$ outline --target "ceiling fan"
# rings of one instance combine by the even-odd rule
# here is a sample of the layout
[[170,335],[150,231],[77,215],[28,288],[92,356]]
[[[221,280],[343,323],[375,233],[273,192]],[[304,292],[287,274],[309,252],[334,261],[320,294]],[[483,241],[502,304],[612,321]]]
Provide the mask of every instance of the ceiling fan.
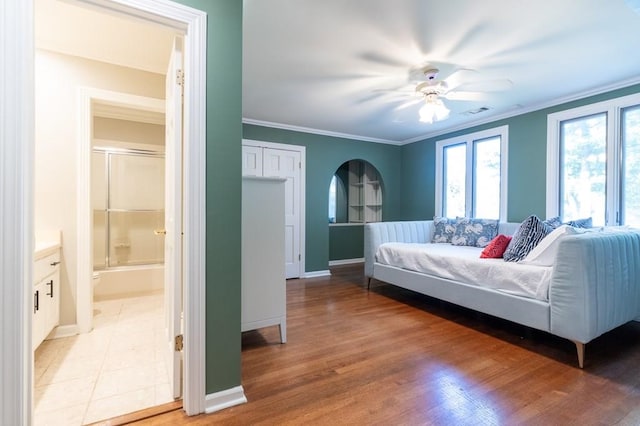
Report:
[[420,121],[426,123],[445,120],[449,115],[450,111],[444,103],[443,99],[455,101],[477,101],[485,99],[487,92],[494,92],[507,90],[511,88],[513,83],[507,79],[483,81],[472,81],[464,82],[465,75],[476,74],[474,70],[462,68],[457,69],[444,79],[438,79],[440,71],[436,66],[427,65],[409,71],[409,80],[411,85],[415,85],[413,92],[418,99],[407,101],[394,109],[400,110],[422,102],[424,103],[419,110]]

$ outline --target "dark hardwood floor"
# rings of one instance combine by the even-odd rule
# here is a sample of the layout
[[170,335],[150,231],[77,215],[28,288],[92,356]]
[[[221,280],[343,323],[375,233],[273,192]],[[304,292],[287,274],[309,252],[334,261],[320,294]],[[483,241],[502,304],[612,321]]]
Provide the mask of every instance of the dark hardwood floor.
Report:
[[566,340],[375,281],[370,292],[364,287],[362,265],[332,269],[332,277],[288,281],[288,343],[280,345],[277,326],[242,334],[242,383],[249,403],[208,415],[187,417],[178,409],[140,421],[139,425],[257,425],[317,424],[324,425],[566,425],[640,425],[640,322],[631,322],[587,344],[584,370],[578,368],[574,344]]

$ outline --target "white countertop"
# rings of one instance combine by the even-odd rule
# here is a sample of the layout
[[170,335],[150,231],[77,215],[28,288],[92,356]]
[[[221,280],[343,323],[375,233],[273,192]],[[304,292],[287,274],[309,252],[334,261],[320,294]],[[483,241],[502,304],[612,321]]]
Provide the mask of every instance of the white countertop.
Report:
[[60,231],[40,231],[36,233],[36,238],[34,250],[34,260],[38,260],[49,255],[53,253],[61,247],[61,236]]

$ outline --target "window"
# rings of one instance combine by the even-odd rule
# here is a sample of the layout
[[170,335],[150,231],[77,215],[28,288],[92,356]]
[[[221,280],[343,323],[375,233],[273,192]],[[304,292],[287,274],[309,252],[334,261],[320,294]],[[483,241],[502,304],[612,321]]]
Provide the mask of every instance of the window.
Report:
[[640,173],[640,94],[624,97],[548,115],[547,190],[547,217],[560,216],[565,220],[592,217],[594,226],[626,224],[640,227],[640,183],[634,177]]
[[329,190],[329,198],[328,213],[329,223],[336,223],[336,201],[337,183],[337,179],[335,175],[331,179]]
[[508,126],[500,127],[440,141],[436,145],[436,214],[447,217],[473,217],[497,219],[506,219],[507,193],[507,162]]

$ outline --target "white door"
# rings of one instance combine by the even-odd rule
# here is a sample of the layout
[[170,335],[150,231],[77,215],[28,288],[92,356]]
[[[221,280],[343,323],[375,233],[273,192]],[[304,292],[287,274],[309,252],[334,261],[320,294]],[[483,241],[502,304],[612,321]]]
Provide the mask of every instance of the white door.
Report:
[[295,278],[300,276],[300,263],[301,259],[300,242],[300,196],[301,174],[301,160],[299,151],[291,151],[268,148],[263,148],[263,175],[266,177],[277,177],[286,178],[285,189],[285,256],[286,278]]
[[263,148],[254,146],[244,145],[242,147],[242,176],[263,176],[263,165],[262,152]]
[[182,65],[182,40],[176,37],[166,77],[166,113],[165,126],[166,130],[165,151],[165,279],[164,287],[165,291],[165,313],[167,329],[167,367],[170,385],[175,399],[181,396],[181,351],[176,349],[176,336],[182,336],[181,318],[182,314],[182,150],[183,143],[182,136],[182,90],[183,86]]

